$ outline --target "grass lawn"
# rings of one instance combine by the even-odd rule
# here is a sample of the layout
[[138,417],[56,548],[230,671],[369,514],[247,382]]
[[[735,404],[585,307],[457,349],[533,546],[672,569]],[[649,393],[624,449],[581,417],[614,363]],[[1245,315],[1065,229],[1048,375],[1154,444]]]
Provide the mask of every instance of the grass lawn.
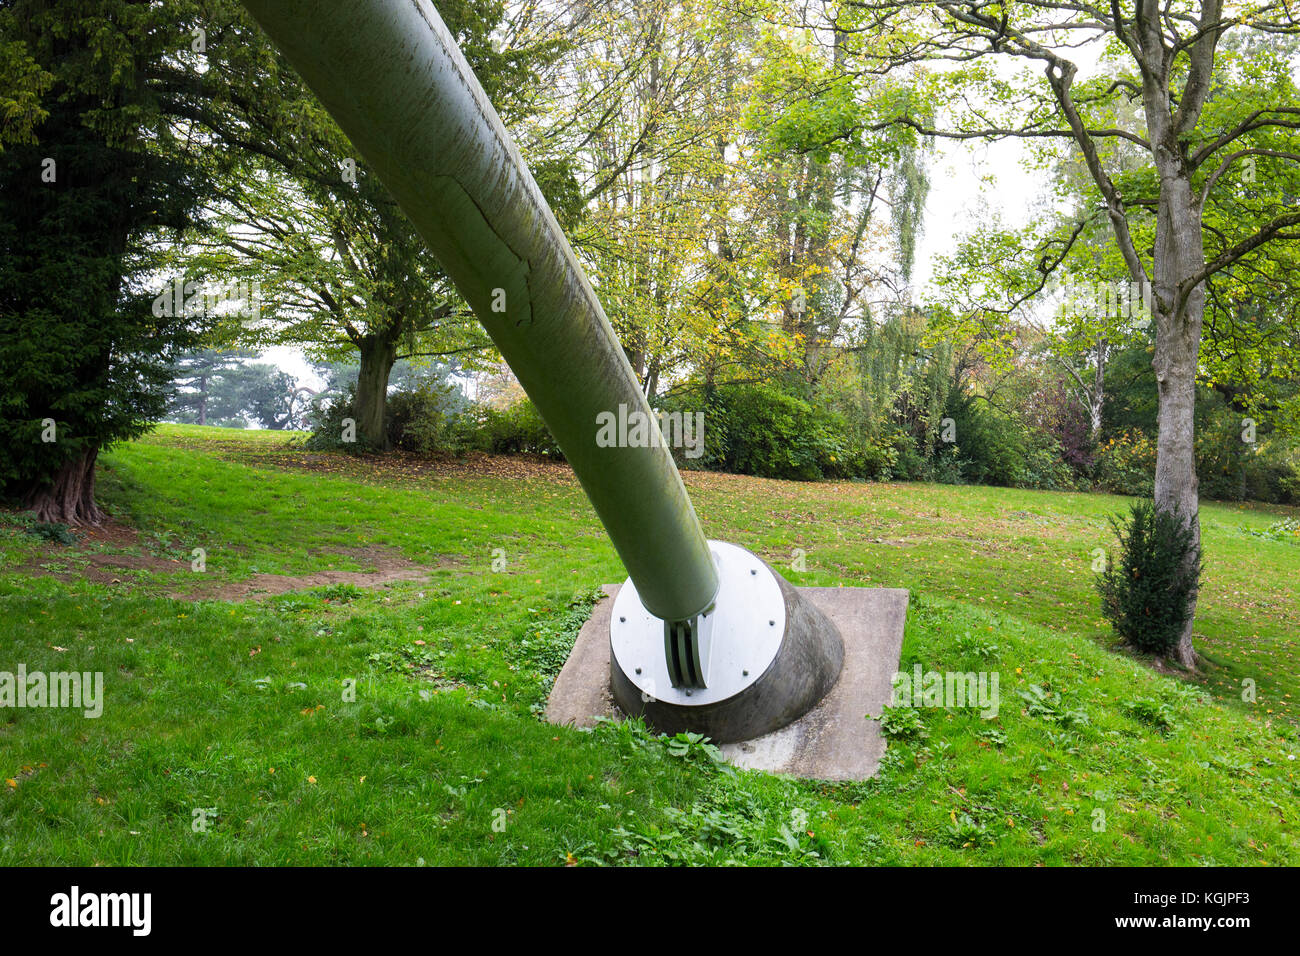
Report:
[[103,671],[105,708],[96,720],[66,709],[0,710],[0,864],[544,864],[700,862],[843,864],[1299,864],[1300,544],[1253,535],[1296,509],[1207,504],[1201,512],[1207,565],[1197,628],[1206,671],[1196,682],[1165,674],[1113,647],[1093,589],[1093,549],[1112,544],[1106,519],[1128,503],[1114,496],[905,484],[790,483],[702,473],[683,475],[709,535],[754,549],[797,584],[906,587],[912,592],[901,667],[1000,673],[1000,714],[930,708],[890,713],[888,753],[876,780],[833,785],[720,768],[705,745],[663,740],[632,724],[584,732],[547,726],[537,716],[599,585],[623,579],[622,567],[574,478],[562,467],[513,458],[434,463],[401,456],[380,461],[304,451],[284,434],[167,426],[101,457],[100,497],[124,527],[64,545],[28,534],[20,516],[0,513],[0,671]]

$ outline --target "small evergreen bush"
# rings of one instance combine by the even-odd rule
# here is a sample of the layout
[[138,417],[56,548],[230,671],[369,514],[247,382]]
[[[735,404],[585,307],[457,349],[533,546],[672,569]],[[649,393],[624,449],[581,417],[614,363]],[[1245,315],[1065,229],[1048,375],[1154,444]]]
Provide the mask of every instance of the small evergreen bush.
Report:
[[1100,575],[1098,582],[1103,614],[1126,643],[1143,652],[1164,656],[1173,650],[1187,621],[1189,597],[1198,585],[1201,568],[1199,555],[1192,559],[1193,531],[1179,512],[1160,512],[1148,500],[1134,505],[1126,521],[1112,516],[1111,523],[1118,537],[1119,555]]

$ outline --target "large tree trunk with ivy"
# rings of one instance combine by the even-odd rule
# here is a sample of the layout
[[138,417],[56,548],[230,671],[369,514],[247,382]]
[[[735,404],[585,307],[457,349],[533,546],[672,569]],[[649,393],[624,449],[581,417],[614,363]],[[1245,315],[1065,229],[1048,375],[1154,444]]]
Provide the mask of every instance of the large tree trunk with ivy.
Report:
[[385,425],[387,389],[391,372],[396,360],[397,352],[396,336],[389,333],[376,333],[359,339],[360,369],[352,410],[356,425],[357,443],[370,450],[386,450],[388,446],[387,430]]
[[95,471],[98,449],[93,448],[65,462],[54,474],[50,482],[33,488],[26,497],[25,504],[39,521],[72,525],[99,526],[107,517],[95,502]]

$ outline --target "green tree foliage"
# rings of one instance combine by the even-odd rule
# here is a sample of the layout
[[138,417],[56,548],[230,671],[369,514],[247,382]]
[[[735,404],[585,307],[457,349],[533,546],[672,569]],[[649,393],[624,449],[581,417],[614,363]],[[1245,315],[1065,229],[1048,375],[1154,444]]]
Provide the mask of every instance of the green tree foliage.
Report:
[[208,425],[210,416],[213,420],[229,419],[238,414],[238,409],[230,404],[230,390],[226,385],[242,365],[244,359],[252,357],[256,353],[246,350],[233,350],[199,349],[179,357],[172,367],[172,379],[173,391],[167,408],[172,421]]
[[701,467],[766,477],[811,480],[847,474],[849,470],[843,440],[844,423],[839,417],[795,395],[769,386],[728,385],[708,390],[700,402],[693,391],[662,400],[663,412],[704,415],[703,448],[700,457],[686,457],[681,448],[676,450],[681,461],[689,467]]
[[[1067,148],[1088,174],[1084,180],[1061,179],[1062,192],[1084,194],[1067,223],[1055,218],[1027,244],[1013,234],[986,229],[984,268],[992,302],[982,309],[1006,318],[1035,297],[1058,270],[1069,267],[1077,243],[1103,222],[1109,230],[1118,274],[1150,300],[1158,400],[1154,500],[1159,510],[1180,514],[1199,543],[1195,430],[1198,381],[1240,379],[1268,403],[1266,382],[1293,377],[1295,334],[1293,244],[1300,216],[1292,204],[1300,178],[1294,48],[1300,29],[1294,10],[1268,1],[1223,4],[1222,0],[1172,0],[1168,3],[1129,2],[933,3],[922,0],[857,0],[848,7],[856,41],[851,58],[857,74],[891,76],[923,105],[920,111],[898,104],[885,115],[856,117],[836,134],[849,138],[890,124],[958,140],[1024,139],[1056,161]],[[1196,593],[1192,591],[1178,658],[1190,667],[1196,659],[1191,635]],[[1100,49],[1102,70],[1081,70],[1080,50]],[[1223,334],[1243,357],[1205,352]],[[959,66],[927,73],[914,68],[931,60]],[[971,310],[953,309],[964,320]]]
[[206,180],[201,164],[174,120],[190,107],[181,52],[189,39],[178,30],[177,14],[190,8],[115,0],[70,3],[47,0],[15,0],[0,7],[0,104],[0,347],[0,491],[25,501],[41,520],[96,524],[104,518],[94,499],[94,466],[101,447],[142,433],[165,409],[170,357],[194,341],[194,320],[186,315],[156,315],[150,278],[159,261],[154,243],[159,231],[187,228]]
[[[251,66],[259,82],[241,86],[210,120],[214,141],[227,148],[220,188],[211,195],[202,224],[178,258],[190,270],[256,281],[263,297],[260,320],[226,322],[219,340],[255,347],[275,344],[300,346],[316,359],[343,360],[357,356],[361,362],[349,409],[362,447],[386,448],[385,405],[391,371],[397,360],[454,354],[492,356],[492,343],[465,307],[417,233],[378,179],[357,159],[345,136],[288,64],[235,3],[208,0],[213,45],[244,44],[258,51]],[[502,44],[500,36],[510,28],[505,4],[495,0],[448,0],[438,10],[497,109],[508,122],[517,122],[530,110],[537,95],[532,73],[564,48],[562,39]],[[538,178],[564,216],[573,216],[572,188],[562,163],[542,162]]]
[[533,137],[554,151],[567,151],[589,214],[571,237],[647,394],[669,394],[695,376],[710,385],[780,379],[813,384],[828,371],[869,311],[868,300],[882,274],[895,274],[891,215],[913,242],[926,189],[922,158],[894,169],[909,134],[882,134],[852,150],[807,147],[823,112],[852,90],[835,76],[836,53],[819,30],[790,22],[791,5],[774,1],[738,7],[713,0],[621,2],[567,7],[553,28],[571,38],[571,48],[543,79],[556,93],[536,125],[547,128]]

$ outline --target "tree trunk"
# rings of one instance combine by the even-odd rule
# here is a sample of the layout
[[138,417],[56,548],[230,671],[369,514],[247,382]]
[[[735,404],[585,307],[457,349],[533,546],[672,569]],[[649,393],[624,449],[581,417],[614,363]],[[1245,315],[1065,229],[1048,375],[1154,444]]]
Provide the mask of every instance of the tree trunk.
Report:
[[99,448],[93,448],[63,464],[54,475],[50,484],[35,488],[27,495],[25,505],[34,512],[38,521],[76,525],[100,526],[107,517],[94,501],[94,472]]
[[1099,336],[1097,346],[1094,379],[1094,387],[1089,397],[1090,436],[1094,446],[1098,441],[1102,430],[1105,396],[1106,344],[1104,338]]
[[[1195,466],[1194,423],[1196,377],[1205,298],[1203,285],[1190,293],[1182,310],[1176,304],[1179,285],[1202,268],[1204,261],[1199,212],[1193,199],[1190,180],[1181,176],[1167,176],[1163,178],[1154,255],[1157,326],[1154,366],[1159,398],[1157,451],[1154,502],[1158,512],[1178,511],[1192,529],[1194,546],[1190,561],[1200,558],[1198,483]],[[1189,599],[1188,618],[1176,650],[1177,661],[1188,668],[1195,667],[1196,658],[1192,640],[1198,592],[1194,589]]]
[[646,371],[644,380],[645,384],[643,390],[648,400],[652,400],[656,396],[660,373],[660,359],[656,356],[649,366]]
[[385,422],[387,388],[392,367],[396,360],[397,344],[395,338],[381,333],[362,338],[360,345],[360,369],[352,411],[355,420],[357,442],[365,448],[372,450],[386,450],[389,446]]
[[1095,396],[1089,401],[1088,410],[1090,426],[1090,437],[1094,446],[1099,442],[1103,424],[1103,411],[1104,407],[1102,397]]

